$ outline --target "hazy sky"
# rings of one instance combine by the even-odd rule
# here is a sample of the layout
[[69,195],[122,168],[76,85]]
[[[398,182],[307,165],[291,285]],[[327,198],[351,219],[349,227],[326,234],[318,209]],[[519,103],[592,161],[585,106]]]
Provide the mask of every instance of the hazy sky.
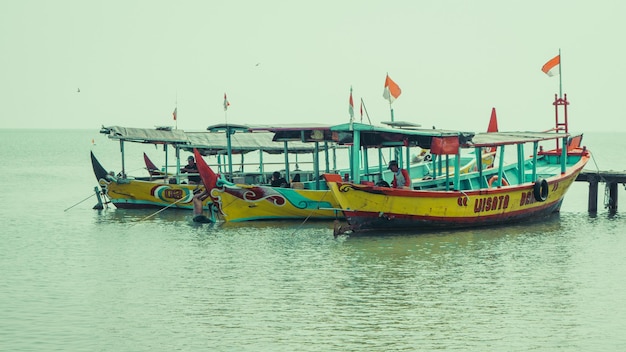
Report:
[[[541,130],[554,126],[553,95],[559,92],[559,76],[549,77],[539,69],[561,49],[563,92],[568,94],[570,127],[574,131],[626,130],[623,110],[626,52],[623,36],[626,32],[626,0],[577,1],[497,0],[456,1],[440,0],[353,1],[337,0],[297,1],[122,1],[12,0],[0,2],[0,97],[3,123],[0,128],[99,128],[102,124],[132,127],[174,126],[172,111],[178,108],[178,128],[203,131],[208,125],[225,122],[258,124],[310,122],[347,123],[349,90],[352,85],[357,121],[361,97],[373,122],[390,121],[389,104],[382,96],[386,72],[402,88],[402,94],[393,104],[395,119],[444,128],[485,131],[492,106],[497,108],[500,130]],[[231,105],[226,116],[223,107],[223,93],[227,94]]]

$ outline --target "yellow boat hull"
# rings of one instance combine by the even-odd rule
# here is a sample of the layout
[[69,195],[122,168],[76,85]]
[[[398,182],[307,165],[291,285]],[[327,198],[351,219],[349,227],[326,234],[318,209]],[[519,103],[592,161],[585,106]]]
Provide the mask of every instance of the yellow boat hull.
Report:
[[[362,230],[393,229],[414,230],[438,228],[454,228],[491,225],[543,217],[558,211],[566,193],[587,160],[565,173],[546,178],[541,186],[529,181],[518,185],[473,190],[453,191],[404,190],[373,186],[358,185],[334,180],[327,183],[341,207],[348,222],[350,230],[357,231]],[[537,198],[535,187],[540,187],[547,192],[545,199]]]
[[216,187],[211,189],[210,195],[218,209],[219,214],[225,221],[234,222],[257,220],[328,220],[344,217],[338,209],[338,204],[332,193],[328,190],[295,189],[264,186],[257,186],[242,184],[235,184],[220,182]]
[[[104,195],[109,198],[110,202],[118,208],[126,209],[139,208],[158,208],[167,207],[185,209],[193,209],[193,203],[192,203],[194,192],[198,187],[203,187],[202,185],[174,184],[129,179],[131,180],[121,179],[116,181],[110,180],[100,179],[99,183]],[[204,203],[205,207],[210,200],[207,199]]]

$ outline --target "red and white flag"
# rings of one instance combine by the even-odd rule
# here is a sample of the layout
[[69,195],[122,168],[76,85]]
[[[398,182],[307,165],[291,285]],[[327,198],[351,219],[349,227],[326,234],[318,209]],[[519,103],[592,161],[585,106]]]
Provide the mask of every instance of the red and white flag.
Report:
[[177,119],[177,107],[176,107],[173,112],[172,115],[173,113],[173,120],[176,121]]
[[385,81],[385,85],[384,89],[383,96],[385,99],[389,100],[390,104],[401,95],[401,90],[399,86],[387,75]]
[[546,64],[543,65],[542,70],[545,73],[550,77],[559,74],[560,58],[560,54],[549,60]]
[[228,107],[229,105],[230,107],[230,104],[228,100],[227,101],[227,96],[225,92],[224,94],[224,104],[223,102],[224,107],[224,111],[227,111]]
[[352,93],[352,86],[350,90],[349,103],[349,113],[351,121],[353,120],[354,116],[354,107]]
[[363,119],[363,101],[361,97],[360,108],[360,118],[362,122]]

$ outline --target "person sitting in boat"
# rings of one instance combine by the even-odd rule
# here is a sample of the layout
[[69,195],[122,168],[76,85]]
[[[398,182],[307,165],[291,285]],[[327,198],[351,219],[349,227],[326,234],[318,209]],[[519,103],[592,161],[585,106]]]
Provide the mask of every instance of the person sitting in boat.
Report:
[[188,164],[184,166],[181,170],[181,173],[188,173],[195,174],[197,175],[189,175],[188,178],[188,182],[191,184],[199,184],[201,181],[200,176],[198,175],[198,170],[193,156],[189,156],[187,160]]
[[395,188],[410,189],[411,181],[408,173],[406,169],[400,169],[396,160],[391,160],[388,165],[388,169],[392,171],[394,176],[392,183],[392,187]]
[[432,158],[427,149],[422,149],[419,155],[414,156],[412,160],[412,163],[418,163],[424,161],[431,161]]
[[282,178],[280,172],[276,171],[275,171],[272,176],[271,185],[273,187],[289,187],[289,184],[283,176]]

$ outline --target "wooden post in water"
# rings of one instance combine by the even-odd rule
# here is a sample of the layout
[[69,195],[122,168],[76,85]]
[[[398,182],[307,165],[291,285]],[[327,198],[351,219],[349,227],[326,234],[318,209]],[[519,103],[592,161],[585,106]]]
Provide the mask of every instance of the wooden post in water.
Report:
[[605,183],[606,187],[608,188],[609,198],[605,205],[611,213],[616,213],[618,206],[618,185],[622,184],[626,185],[626,171],[586,171],[584,170],[577,176],[576,181],[583,181],[589,183],[588,211],[591,213],[597,212],[598,184],[601,182]]
[[611,182],[607,184],[607,187],[609,187],[609,199],[608,206],[609,212],[614,213],[617,211],[618,191],[617,186],[618,186],[617,182]]
[[598,186],[598,181],[597,177],[591,176],[588,179],[589,186],[588,205],[588,212],[592,213],[596,213],[597,211]]

